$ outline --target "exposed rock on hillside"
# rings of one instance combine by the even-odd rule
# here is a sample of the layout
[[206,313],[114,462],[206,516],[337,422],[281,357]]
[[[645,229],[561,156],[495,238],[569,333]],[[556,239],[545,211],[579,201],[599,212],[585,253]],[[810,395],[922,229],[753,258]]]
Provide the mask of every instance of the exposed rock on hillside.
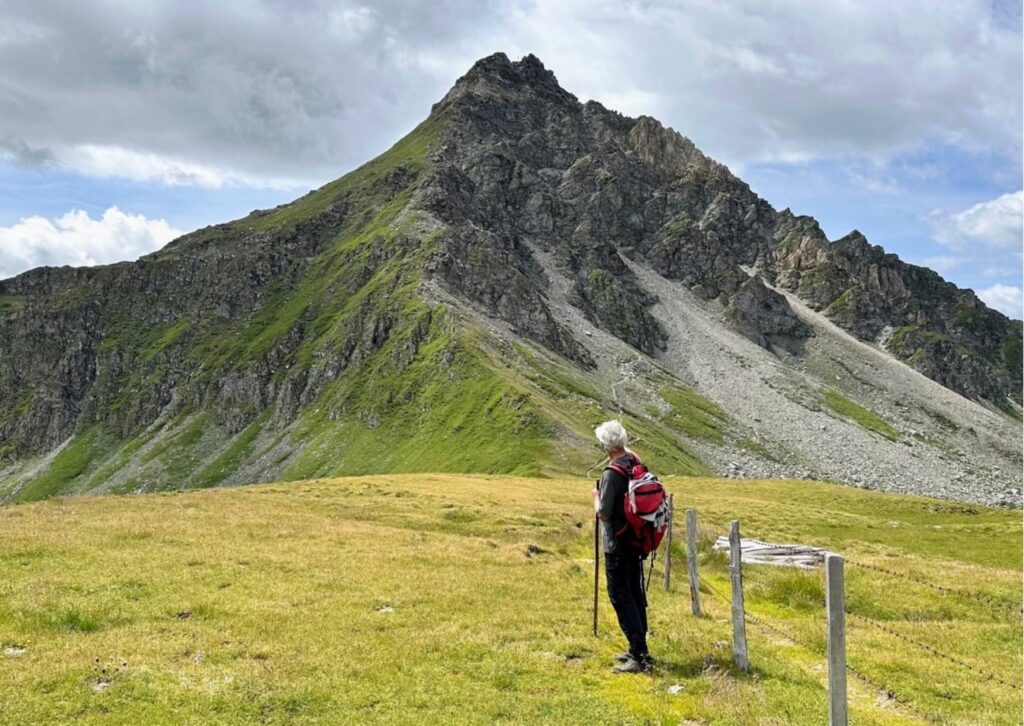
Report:
[[811,328],[798,318],[784,297],[778,293],[767,288],[759,277],[751,277],[741,285],[740,289],[732,297],[726,312],[726,317],[737,331],[761,347],[770,348],[772,339],[797,340],[809,337],[812,333]]

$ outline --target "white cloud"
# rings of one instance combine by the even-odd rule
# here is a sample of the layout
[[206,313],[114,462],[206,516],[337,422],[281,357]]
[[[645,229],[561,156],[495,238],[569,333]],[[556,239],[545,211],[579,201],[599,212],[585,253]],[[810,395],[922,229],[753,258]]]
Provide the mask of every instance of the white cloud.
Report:
[[[963,149],[989,151],[1019,168],[1021,111],[1019,24],[997,16],[988,0],[934,3],[923,13],[919,4],[872,0],[849,3],[796,0],[766,4],[761,0],[733,0],[727,3],[703,2],[576,0],[539,0],[516,16],[517,22],[483,35],[516,52],[533,51],[552,68],[567,87],[581,97],[603,99],[626,87],[661,99],[665,110],[659,117],[693,139],[705,151],[728,163],[856,158],[886,160],[938,141]],[[565,28],[573,27],[572,42],[566,42]]]
[[1022,247],[1024,243],[1024,190],[1001,195],[957,212],[933,211],[926,219],[932,228],[932,237],[950,253],[923,258],[922,263],[943,274],[956,270],[958,277],[971,285],[993,283],[978,292],[978,296],[990,306],[1016,318],[1021,318],[1021,288],[1018,283],[1022,264]]
[[851,182],[855,185],[869,192],[881,195],[894,195],[903,194],[904,190],[900,186],[896,180],[883,174],[871,173],[866,173],[853,169],[847,169],[847,173]]
[[10,277],[28,269],[43,265],[61,265],[86,266],[133,259],[160,248],[173,239],[184,234],[183,230],[175,229],[163,219],[149,219],[143,215],[135,215],[123,212],[115,206],[109,208],[96,220],[83,210],[73,210],[53,220],[38,216],[28,217],[9,227],[0,227],[0,278]]
[[317,184],[316,180],[307,179],[303,180],[249,175],[226,169],[218,169],[182,159],[176,159],[153,153],[138,152],[116,146],[81,145],[68,149],[54,151],[54,163],[84,175],[102,178],[118,177],[143,182],[159,182],[172,186],[195,186],[212,189],[227,187],[249,187],[287,189],[308,188]]
[[1019,251],[1024,240],[1024,190],[1005,194],[991,200],[977,204],[965,210],[953,214],[933,213],[932,218],[936,240],[950,249],[962,250],[979,246],[998,249]]
[[[4,27],[36,29],[13,43],[0,30],[0,138],[27,159],[52,157],[86,173],[133,174],[173,184],[248,184],[253,178],[328,180],[382,150],[426,115],[429,108],[473,61],[498,49],[516,57],[534,51],[570,91],[633,115],[650,113],[687,135],[707,152],[734,167],[765,161],[798,162],[822,159],[889,159],[933,142],[991,154],[1019,178],[1021,105],[1019,17],[989,0],[964,0],[928,4],[867,0],[850,3],[791,0],[766,5],[762,0],[733,0],[728,3],[655,0],[449,0],[420,4],[394,0],[305,0],[299,3],[259,0],[243,3],[112,2],[90,5],[38,0],[4,6]],[[159,159],[159,163],[86,164],[79,158],[87,148],[116,148]]]
[[[59,165],[91,175],[114,175],[174,184],[281,186],[280,180],[316,180],[315,187],[384,150],[416,124],[474,58],[461,50],[476,37],[477,26],[489,24],[506,0],[445,0],[420,6],[399,0],[306,0],[294,3],[260,0],[243,3],[184,3],[162,0],[143,3],[115,0],[91,8],[52,0],[34,0],[30,3],[1,3],[0,24],[31,25],[45,33],[44,39],[0,46],[0,138],[14,151],[29,149]],[[415,62],[423,54],[434,53],[459,67],[456,75]]]
[[1000,311],[1014,319],[1022,320],[1022,308],[1024,308],[1024,294],[1021,287],[1001,284],[995,284],[978,292],[978,297],[991,307]]

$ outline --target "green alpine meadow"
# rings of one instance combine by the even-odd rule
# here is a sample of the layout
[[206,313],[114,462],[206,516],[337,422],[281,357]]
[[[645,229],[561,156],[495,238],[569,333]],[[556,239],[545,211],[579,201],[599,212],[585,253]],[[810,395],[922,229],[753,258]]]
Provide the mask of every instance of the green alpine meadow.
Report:
[[748,565],[744,569],[750,673],[740,673],[732,663],[728,559],[711,545],[738,518],[747,537],[827,546],[846,558],[850,722],[862,724],[1016,724],[1021,720],[1021,520],[1018,512],[806,482],[667,478],[676,503],[698,510],[701,617],[691,615],[681,515],[675,523],[670,591],[662,589],[664,551],[658,557],[649,594],[653,674],[633,677],[612,674],[607,665],[622,639],[602,586],[597,639],[591,633],[593,562],[590,481],[572,478],[399,474],[131,496],[71,497],[1,509],[0,658],[0,723],[254,723],[584,723],[821,724],[827,716],[823,571]]

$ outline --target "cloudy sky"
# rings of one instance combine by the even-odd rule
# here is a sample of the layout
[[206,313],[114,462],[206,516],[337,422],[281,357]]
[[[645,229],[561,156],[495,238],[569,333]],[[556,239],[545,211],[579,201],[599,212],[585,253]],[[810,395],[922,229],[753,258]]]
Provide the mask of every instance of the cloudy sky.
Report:
[[514,59],[533,51],[574,94],[632,115],[650,114],[693,139],[705,152],[727,164],[773,205],[816,216],[833,239],[855,228],[906,260],[930,266],[1005,312],[1021,318],[1022,174],[1022,36],[1020,4],[1009,0],[729,0],[436,0],[425,2],[330,0],[235,0],[219,3],[160,0],[67,2],[0,0],[0,278],[40,264],[91,264],[135,258],[185,231],[289,200],[375,156],[416,124],[475,59],[501,49]]

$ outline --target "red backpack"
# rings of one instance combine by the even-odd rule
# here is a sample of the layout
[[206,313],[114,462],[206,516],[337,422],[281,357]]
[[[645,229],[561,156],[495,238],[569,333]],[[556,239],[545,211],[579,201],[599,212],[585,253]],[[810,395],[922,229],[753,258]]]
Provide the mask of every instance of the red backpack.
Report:
[[646,468],[635,454],[632,454],[633,464],[629,469],[626,465],[612,462],[609,467],[628,479],[628,489],[625,496],[624,507],[626,523],[614,536],[618,537],[626,535],[631,543],[643,552],[648,553],[657,550],[668,527],[669,511],[666,491],[659,479]]

